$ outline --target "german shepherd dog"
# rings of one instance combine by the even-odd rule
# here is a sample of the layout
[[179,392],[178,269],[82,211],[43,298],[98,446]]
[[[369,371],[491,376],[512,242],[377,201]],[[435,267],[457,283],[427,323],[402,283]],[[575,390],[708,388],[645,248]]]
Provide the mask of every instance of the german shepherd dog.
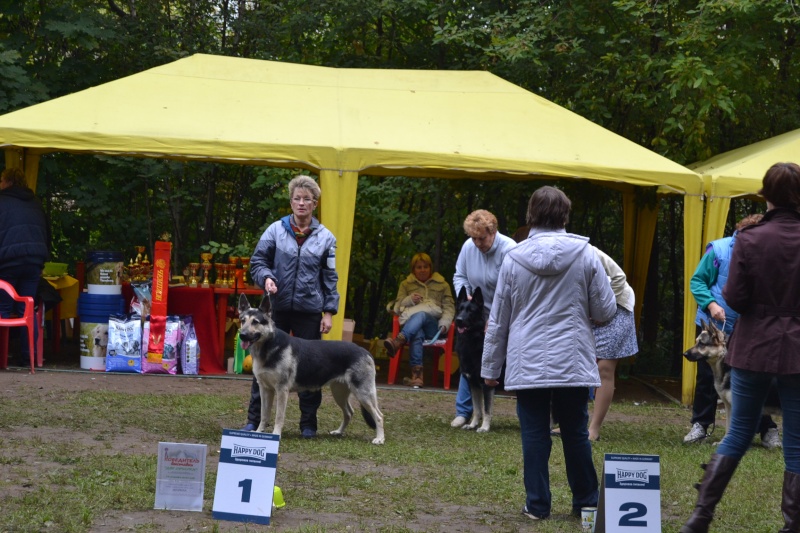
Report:
[[485,336],[486,313],[481,288],[476,288],[473,293],[472,298],[468,300],[466,288],[462,287],[457,297],[456,304],[455,326],[457,333],[455,348],[459,358],[461,372],[466,378],[469,384],[472,398],[473,410],[472,419],[461,428],[469,430],[474,429],[480,425],[476,432],[488,432],[491,424],[495,388],[486,386],[481,376],[482,355]]
[[[724,359],[727,353],[727,337],[723,330],[716,327],[714,323],[701,320],[701,331],[696,340],[696,344],[683,354],[687,360],[695,362],[705,360],[710,366],[713,372],[715,389],[724,406],[728,421],[731,414],[731,403],[732,397],[730,381],[730,366],[725,363]],[[763,414],[780,415],[781,409],[776,387],[773,383],[763,409]]]
[[376,437],[372,440],[372,444],[384,444],[383,416],[379,408],[375,380],[376,370],[371,354],[357,344],[341,341],[305,340],[294,337],[278,329],[271,317],[271,303],[268,295],[263,298],[258,308],[252,308],[246,296],[242,294],[239,301],[240,337],[242,348],[249,349],[253,360],[253,372],[259,386],[261,398],[261,421],[256,431],[265,433],[271,418],[271,407],[275,404],[275,421],[273,433],[280,435],[284,424],[286,407],[290,391],[305,390],[318,390],[329,384],[333,397],[343,412],[343,420],[339,428],[329,433],[333,435],[342,435],[351,420],[354,411],[349,401],[350,395],[354,395],[360,403],[362,414],[368,425],[376,431]]

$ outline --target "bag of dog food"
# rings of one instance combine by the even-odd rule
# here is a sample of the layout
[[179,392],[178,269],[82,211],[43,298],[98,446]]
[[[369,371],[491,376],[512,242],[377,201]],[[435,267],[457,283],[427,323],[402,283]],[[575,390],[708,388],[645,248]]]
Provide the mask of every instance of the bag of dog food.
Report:
[[142,358],[142,373],[150,373],[173,374],[177,374],[178,352],[178,341],[180,334],[180,317],[173,315],[166,317],[163,343],[163,353],[155,354],[147,352],[147,346],[149,342],[150,326],[149,322],[150,316],[145,324],[144,329],[147,333],[147,337],[143,336],[142,343],[144,351]]
[[108,341],[106,357],[106,372],[123,372],[138,373],[142,372],[141,359],[141,346],[142,336],[140,315],[133,313],[131,314],[113,314],[109,316],[108,331]]
[[181,373],[189,375],[197,375],[199,372],[199,361],[200,351],[195,329],[191,316],[182,317],[182,341],[180,344],[180,353]]

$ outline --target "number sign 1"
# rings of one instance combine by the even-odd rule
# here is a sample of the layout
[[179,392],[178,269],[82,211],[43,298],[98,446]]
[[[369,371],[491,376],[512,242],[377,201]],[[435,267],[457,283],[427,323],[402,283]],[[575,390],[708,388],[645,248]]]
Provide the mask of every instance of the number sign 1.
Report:
[[222,439],[212,514],[214,519],[256,523],[269,525],[271,515],[280,436],[273,434],[224,429]]
[[660,456],[646,455],[605,454],[604,465],[595,533],[616,533],[621,532],[661,533],[660,488]]

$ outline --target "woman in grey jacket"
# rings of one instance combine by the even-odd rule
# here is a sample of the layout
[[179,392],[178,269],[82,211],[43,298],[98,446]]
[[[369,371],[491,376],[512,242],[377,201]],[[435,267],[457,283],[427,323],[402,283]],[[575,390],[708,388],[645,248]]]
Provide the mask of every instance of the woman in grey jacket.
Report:
[[[335,269],[336,238],[313,215],[321,194],[320,188],[310,176],[298,175],[288,185],[292,213],[271,224],[260,238],[250,262],[252,278],[257,286],[264,288],[266,295],[271,295],[273,315],[276,327],[298,338],[316,340],[331,329],[333,315],[337,313],[339,302],[337,287],[338,276]],[[300,429],[302,438],[315,438],[317,430],[317,412],[322,400],[322,391],[298,391],[300,412]],[[243,430],[252,431],[258,427],[261,416],[259,387],[254,377],[251,388],[251,399],[248,411],[248,421]]]
[[527,221],[532,227],[529,238],[508,252],[501,267],[484,346],[481,375],[489,386],[497,386],[504,361],[506,365],[504,390],[516,391],[522,444],[526,498],[523,514],[532,519],[544,519],[550,515],[552,502],[548,465],[552,444],[550,433],[550,405],[560,423],[567,475],[572,495],[572,513],[580,516],[581,507],[598,505],[598,478],[593,464],[588,433],[588,410],[589,388],[600,386],[592,322],[604,323],[612,319],[617,309],[615,297],[601,262],[586,238],[565,232],[572,203],[563,192],[553,187],[545,186],[535,191],[529,201]]

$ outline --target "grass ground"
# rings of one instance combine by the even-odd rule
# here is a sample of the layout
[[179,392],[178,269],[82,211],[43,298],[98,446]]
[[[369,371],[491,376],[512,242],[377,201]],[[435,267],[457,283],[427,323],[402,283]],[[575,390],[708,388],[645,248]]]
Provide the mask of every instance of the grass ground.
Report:
[[[250,386],[248,379],[219,379],[45,371],[32,375],[19,371],[0,371],[2,405],[0,424],[0,531],[95,532],[138,531],[340,531],[545,532],[580,531],[579,520],[569,515],[571,507],[560,444],[556,438],[550,459],[554,509],[551,519],[534,523],[519,514],[524,501],[519,437],[513,397],[498,397],[495,422],[488,435],[451,429],[454,395],[437,391],[382,388],[378,392],[386,420],[387,443],[383,446],[370,445],[373,432],[357,418],[343,439],[322,434],[315,440],[299,439],[297,401],[291,399],[276,477],[288,505],[274,514],[271,527],[212,520],[211,516],[222,428],[241,427]],[[693,508],[696,493],[692,486],[702,475],[699,466],[714,451],[710,445],[684,446],[681,441],[688,427],[689,411],[673,402],[631,399],[623,395],[610,412],[600,441],[593,446],[597,470],[601,472],[605,453],[651,454],[660,456],[662,532],[676,532]],[[783,462],[781,452],[754,447],[743,461],[721,505],[712,531],[775,532],[782,526],[779,507]],[[200,513],[153,510],[158,441],[208,444],[204,510]],[[340,415],[327,392],[320,413],[320,430],[336,428]]]

